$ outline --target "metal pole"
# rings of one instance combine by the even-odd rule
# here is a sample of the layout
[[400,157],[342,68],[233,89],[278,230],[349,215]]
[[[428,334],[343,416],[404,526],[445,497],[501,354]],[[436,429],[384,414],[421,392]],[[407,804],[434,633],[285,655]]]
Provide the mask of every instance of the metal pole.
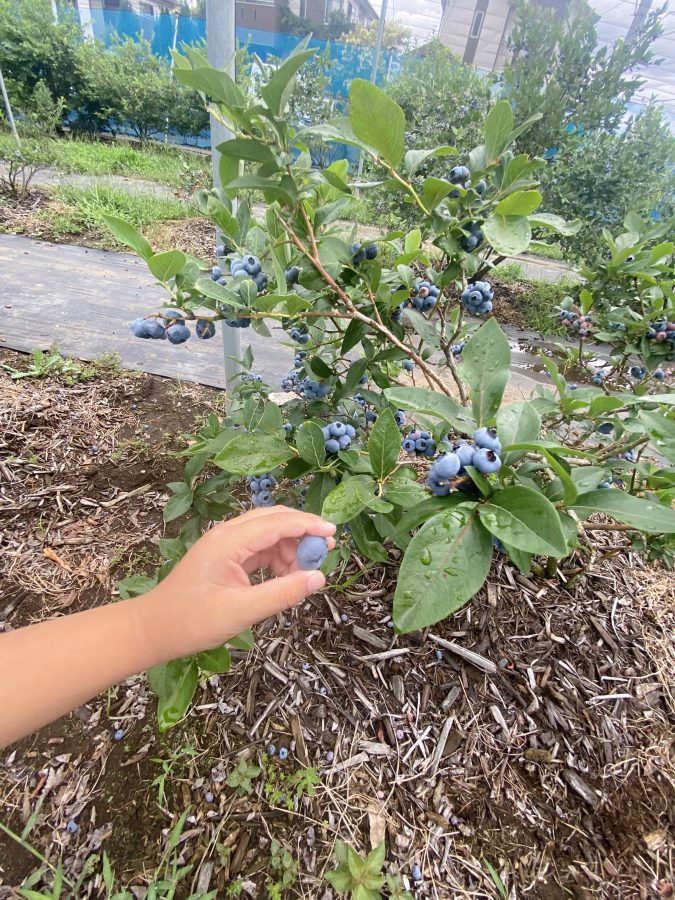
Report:
[[[224,69],[227,65],[230,76],[235,78],[235,0],[206,0],[206,26],[207,54],[209,62],[214,67]],[[240,370],[240,365],[235,361],[241,358],[240,330],[222,325],[226,387],[228,391],[233,380]],[[220,155],[214,148],[219,144],[232,138],[233,134],[211,115],[210,126],[212,173],[214,186],[221,187],[219,168]],[[217,240],[221,240],[221,236],[217,234]]]
[[14,138],[20,150],[21,148],[21,142],[17,130],[11,106],[1,69],[0,70],[0,89],[2,93],[3,100],[8,121]]
[[[373,63],[370,79],[372,83],[376,82],[379,61],[381,50],[388,4],[388,0],[382,0],[382,2],[374,52]],[[363,153],[359,153],[359,160],[357,174],[357,179],[361,177],[363,169]]]

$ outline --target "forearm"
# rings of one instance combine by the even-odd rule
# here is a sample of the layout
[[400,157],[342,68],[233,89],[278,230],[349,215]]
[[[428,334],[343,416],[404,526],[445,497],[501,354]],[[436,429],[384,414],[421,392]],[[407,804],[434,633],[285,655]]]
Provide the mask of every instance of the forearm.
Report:
[[72,710],[111,685],[161,662],[158,644],[147,640],[146,616],[155,599],[147,595],[84,612],[73,614],[17,630],[0,636],[0,748]]

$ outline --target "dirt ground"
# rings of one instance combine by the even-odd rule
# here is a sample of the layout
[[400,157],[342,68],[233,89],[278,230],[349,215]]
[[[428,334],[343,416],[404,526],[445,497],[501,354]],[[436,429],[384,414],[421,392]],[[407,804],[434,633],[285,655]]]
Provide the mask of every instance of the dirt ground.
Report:
[[[387,565],[368,566],[356,555],[331,580],[331,589],[308,600],[301,609],[260,626],[253,652],[236,654],[232,673],[203,680],[187,718],[165,736],[155,730],[153,697],[142,675],[112,688],[73,713],[0,753],[0,821],[15,837],[0,829],[0,898],[15,898],[23,880],[42,869],[33,886],[51,884],[51,868],[62,861],[68,897],[105,897],[103,853],[107,854],[115,884],[143,898],[152,880],[177,878],[176,870],[189,865],[175,895],[329,898],[336,896],[324,879],[339,837],[363,853],[386,838],[386,872],[399,873],[415,898],[665,898],[673,896],[675,801],[674,727],[675,615],[673,575],[633,553],[622,532],[599,533],[550,580],[522,577],[504,558],[496,560],[485,589],[468,607],[428,631],[396,637],[389,626],[396,571],[396,550]],[[0,372],[0,632],[109,601],[117,580],[132,572],[152,572],[157,562],[166,486],[183,469],[176,451],[205,415],[221,407],[221,393],[154,377],[108,370],[68,386],[60,378],[15,380]],[[286,894],[265,893],[274,881],[271,840],[291,851],[298,877]],[[242,757],[262,769],[244,797],[224,782]],[[21,369],[26,357],[4,351],[0,361]],[[270,743],[290,751],[287,761],[265,755]],[[410,879],[413,864],[421,867],[422,882]],[[184,813],[179,836],[169,834]],[[456,647],[478,654],[469,662]]]

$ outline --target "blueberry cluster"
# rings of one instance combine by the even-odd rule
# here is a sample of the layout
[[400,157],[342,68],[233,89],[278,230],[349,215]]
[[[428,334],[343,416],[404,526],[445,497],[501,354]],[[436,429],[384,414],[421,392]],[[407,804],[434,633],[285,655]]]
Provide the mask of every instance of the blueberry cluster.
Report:
[[451,351],[454,357],[460,357],[466,345],[466,341],[463,340],[451,346]]
[[259,383],[263,381],[262,376],[257,374],[246,372],[241,372],[240,378],[242,382],[255,382]]
[[272,493],[273,488],[277,485],[277,481],[271,473],[266,473],[256,477],[248,476],[247,480],[251,493],[251,499],[254,507],[267,507],[275,505],[275,502]]
[[231,248],[223,244],[222,244],[216,246],[215,253],[216,257],[223,258],[234,251]]
[[421,312],[427,312],[433,309],[437,303],[440,296],[440,289],[427,280],[422,280],[416,284],[410,300],[405,302],[403,306],[411,306]]
[[461,249],[468,253],[472,252],[478,248],[482,243],[484,239],[484,235],[480,223],[475,221],[470,224],[468,236],[467,234],[459,241]]
[[291,371],[286,377],[282,379],[281,384],[282,390],[289,392],[295,390],[297,385],[298,379],[298,375],[296,371]]
[[349,424],[345,424],[339,421],[335,421],[322,428],[325,444],[325,449],[328,454],[336,454],[341,450],[345,450],[351,445],[352,439],[356,436],[356,432],[353,426]]
[[[180,344],[186,342],[191,335],[183,313],[177,310],[166,310],[156,315],[145,318],[139,318],[130,323],[130,330],[134,336],[144,339],[166,339],[173,344]],[[215,336],[215,322],[203,319],[197,319],[195,330],[198,338],[205,340]]]
[[560,312],[560,317],[564,326],[572,329],[578,332],[580,337],[588,337],[591,333],[591,329],[593,324],[590,316],[580,315],[572,310],[562,309]]
[[329,389],[328,385],[319,382],[309,377],[295,383],[295,389],[304,399],[308,400],[323,399],[328,393]]
[[446,496],[456,487],[460,487],[460,479],[464,475],[466,466],[472,466],[484,474],[496,473],[501,467],[501,444],[495,429],[483,427],[477,430],[473,436],[473,443],[466,441],[460,441],[450,450],[443,452],[435,461],[428,474],[427,485],[435,496]]
[[414,430],[405,437],[402,442],[402,449],[411,456],[425,456],[429,458],[433,457],[436,451],[436,444],[431,435],[428,431]]
[[[470,175],[470,170],[465,166],[460,165],[452,168],[448,176],[448,180],[453,184],[462,186],[465,190],[469,190],[471,186]],[[448,196],[452,199],[457,199],[460,195],[458,190],[452,190]]]
[[372,243],[363,246],[360,242],[355,242],[350,246],[349,250],[353,263],[357,265],[366,260],[374,260],[378,254],[378,248],[376,244]]
[[473,315],[486,315],[493,311],[493,298],[494,294],[492,286],[487,281],[477,281],[470,284],[465,288],[460,297],[461,302],[467,311]]
[[245,317],[240,317],[233,319],[228,319],[224,320],[224,324],[230,327],[237,328],[246,328],[250,327],[251,322],[251,318]]
[[267,276],[262,270],[262,264],[259,258],[252,253],[241,258],[235,256],[230,259],[230,270],[233,277],[241,276],[242,275],[252,278],[255,283],[259,293],[263,291],[267,288],[268,280]]
[[377,421],[378,415],[374,410],[370,409],[365,409],[365,418],[367,423],[373,424]]
[[661,319],[652,323],[647,332],[647,339],[659,343],[668,342],[671,347],[675,348],[675,322],[668,321],[665,319]]
[[293,327],[290,332],[290,338],[300,344],[306,344],[309,339],[309,335],[306,331],[302,331],[295,327]]

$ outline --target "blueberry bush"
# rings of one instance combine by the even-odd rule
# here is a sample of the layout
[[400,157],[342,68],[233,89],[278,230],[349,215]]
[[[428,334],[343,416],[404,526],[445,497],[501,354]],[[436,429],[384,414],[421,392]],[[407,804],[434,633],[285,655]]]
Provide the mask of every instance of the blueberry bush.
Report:
[[[675,473],[665,462],[675,448],[672,394],[609,393],[595,386],[572,390],[549,359],[552,383],[527,402],[503,403],[510,367],[509,341],[492,314],[491,267],[501,259],[527,250],[534,227],[569,232],[575,227],[538,210],[542,199],[534,178],[543,163],[508,150],[518,133],[509,102],[497,102],[485,117],[483,141],[461,161],[451,146],[405,152],[405,117],[400,107],[369,81],[352,81],[348,117],[299,130],[289,124],[285,111],[294,76],[313,52],[302,46],[270,75],[257,96],[246,96],[224,72],[212,69],[198,50],[176,56],[176,78],[200,93],[235,136],[218,147],[222,188],[198,193],[197,202],[222,236],[213,271],[178,250],[155,253],[145,239],[121,219],[106,220],[116,237],[138,251],[167,292],[169,306],[132,323],[137,337],[182,342],[212,337],[216,326],[249,329],[270,337],[269,325],[282,329],[292,368],[279,387],[254,375],[251,347],[245,350],[224,420],[212,415],[189,444],[183,481],[172,483],[164,520],[183,520],[177,537],[162,540],[161,579],[211,523],[251,505],[285,504],[321,514],[341,527],[338,544],[324,559],[325,546],[301,545],[300,564],[321,566],[338,580],[353,553],[370,565],[398,566],[392,620],[399,633],[425,628],[458,610],[484,586],[494,553],[506,554],[521,571],[555,575],[557,562],[575,551],[589,553],[586,519],[599,510],[645,541],[675,533]],[[415,211],[416,225],[361,244],[347,223],[359,201],[343,161],[321,169],[313,167],[307,146],[316,139],[351,143],[367,155],[378,178],[362,190],[397,192]],[[149,675],[159,698],[160,727],[168,727],[185,713],[202,672],[226,671],[230,660],[226,647],[160,667]],[[416,174],[428,159],[448,160],[445,177]],[[122,593],[142,593],[154,582],[138,577],[121,584]],[[247,195],[264,196],[265,214],[254,219]],[[641,458],[649,439],[659,449],[661,464]],[[249,646],[249,634],[234,639],[237,646]],[[240,160],[248,161],[247,174],[240,174]]]

